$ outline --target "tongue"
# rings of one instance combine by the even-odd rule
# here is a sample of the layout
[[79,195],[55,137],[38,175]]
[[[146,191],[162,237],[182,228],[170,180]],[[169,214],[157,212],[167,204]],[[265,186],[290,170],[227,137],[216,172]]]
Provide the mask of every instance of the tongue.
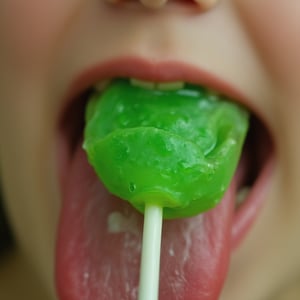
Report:
[[[56,280],[59,300],[129,300],[137,299],[142,232],[143,217],[124,201],[113,196],[106,190],[89,166],[84,152],[79,146],[72,162],[64,194],[58,234],[56,265]],[[159,295],[160,299],[210,300],[217,300],[228,268],[230,245],[230,233],[235,194],[235,185],[233,182],[218,207],[208,212],[192,218],[164,222],[161,259],[160,288]]]

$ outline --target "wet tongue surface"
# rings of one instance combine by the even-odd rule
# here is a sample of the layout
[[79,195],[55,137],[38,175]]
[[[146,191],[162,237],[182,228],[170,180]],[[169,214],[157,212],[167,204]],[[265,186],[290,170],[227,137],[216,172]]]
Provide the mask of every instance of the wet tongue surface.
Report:
[[[137,299],[142,232],[143,216],[124,201],[111,195],[103,186],[88,163],[84,152],[79,146],[72,162],[66,186],[64,192],[58,235],[56,265],[56,282],[60,300],[92,300]],[[236,188],[232,184],[220,204],[212,210],[193,218],[168,221],[164,221],[161,260],[160,284],[159,299],[210,300],[217,300],[227,271],[230,247],[230,234]]]

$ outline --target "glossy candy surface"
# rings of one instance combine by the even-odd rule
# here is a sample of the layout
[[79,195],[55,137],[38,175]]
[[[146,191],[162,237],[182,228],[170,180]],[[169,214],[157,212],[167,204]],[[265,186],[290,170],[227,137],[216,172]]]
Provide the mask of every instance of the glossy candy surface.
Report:
[[86,125],[84,135],[84,148],[87,153],[89,162],[93,167],[99,177],[110,192],[129,202],[142,213],[146,202],[163,207],[163,216],[168,219],[193,216],[214,207],[221,199],[229,184],[235,171],[248,127],[248,114],[246,110],[238,105],[201,87],[186,84],[182,89],[169,91],[153,90],[131,85],[127,79],[116,79],[105,90],[94,94],[88,104],[86,115]]

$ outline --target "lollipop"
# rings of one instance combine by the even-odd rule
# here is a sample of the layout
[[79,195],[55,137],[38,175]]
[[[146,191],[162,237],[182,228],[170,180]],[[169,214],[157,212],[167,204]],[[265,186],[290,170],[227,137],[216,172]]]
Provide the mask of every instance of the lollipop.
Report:
[[[221,96],[202,87],[180,83],[165,89],[153,85],[145,87],[138,81],[115,79],[102,91],[94,94],[88,104],[86,114],[86,124],[84,136],[84,146],[90,163],[99,177],[110,192],[127,201],[139,211],[145,214],[143,250],[149,248],[146,244],[150,241],[151,246],[156,239],[160,248],[160,233],[155,233],[153,238],[148,238],[155,231],[161,232],[161,220],[195,216],[217,205],[228,187],[237,165],[248,126],[248,114],[245,109]],[[153,259],[146,253],[145,263],[149,262],[153,266]],[[139,299],[156,299],[157,295],[150,298],[143,296]],[[157,291],[157,286],[151,288]]]

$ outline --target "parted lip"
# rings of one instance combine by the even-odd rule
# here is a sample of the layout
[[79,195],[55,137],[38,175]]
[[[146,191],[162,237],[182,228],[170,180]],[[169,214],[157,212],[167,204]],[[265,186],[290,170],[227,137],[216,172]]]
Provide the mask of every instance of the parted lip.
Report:
[[[253,107],[251,101],[238,89],[222,79],[207,70],[200,69],[192,65],[177,61],[166,61],[150,60],[146,58],[134,56],[123,56],[104,61],[87,67],[74,78],[66,92],[63,103],[62,114],[63,116],[76,99],[98,82],[118,77],[136,78],[142,80],[157,82],[182,81],[198,85],[204,86],[224,95],[247,108],[261,119],[262,113],[257,111],[256,107]],[[270,153],[264,164],[248,198],[253,198],[245,201],[245,205],[238,209],[234,218],[232,226],[232,245],[235,248],[246,233],[253,222],[262,205],[265,191],[272,173],[275,160],[275,152],[272,145]],[[260,121],[268,128],[267,124],[264,119]],[[67,167],[64,163],[63,169]],[[68,174],[64,170],[63,174]]]

